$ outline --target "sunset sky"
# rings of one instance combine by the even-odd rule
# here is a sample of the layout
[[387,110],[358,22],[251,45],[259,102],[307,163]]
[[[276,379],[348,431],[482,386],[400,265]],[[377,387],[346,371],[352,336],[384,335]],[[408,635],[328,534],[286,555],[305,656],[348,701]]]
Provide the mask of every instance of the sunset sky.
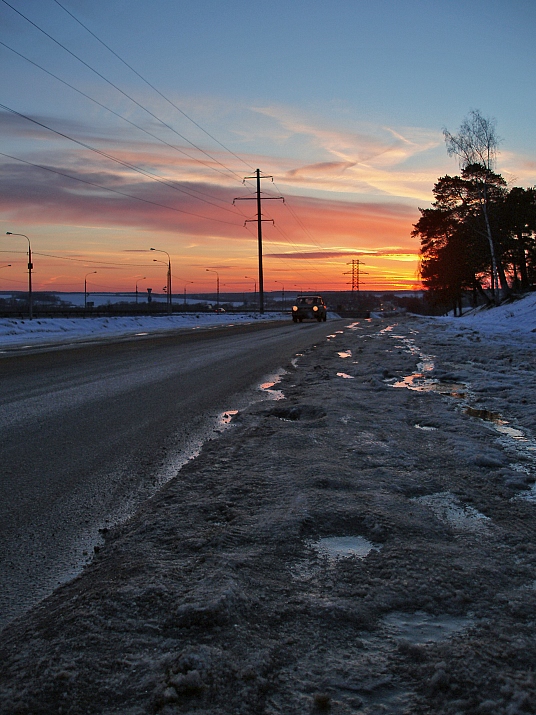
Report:
[[447,156],[441,129],[455,133],[471,109],[496,120],[501,143],[497,169],[514,186],[536,185],[536,133],[535,58],[536,2],[529,0],[278,0],[265,3],[229,0],[0,0],[0,290],[26,290],[28,241],[5,232],[24,234],[32,240],[34,290],[81,291],[86,277],[92,291],[152,289],[159,293],[165,284],[167,255],[149,252],[150,246],[171,254],[174,293],[214,291],[217,270],[222,292],[253,290],[257,267],[256,203],[232,199],[254,197],[253,174],[258,167],[267,178],[262,183],[263,197],[285,197],[263,203],[263,223],[265,290],[347,290],[352,259],[362,260],[361,290],[418,288],[418,244],[409,235],[422,207],[430,206],[432,185],[442,175],[459,171],[455,160]]

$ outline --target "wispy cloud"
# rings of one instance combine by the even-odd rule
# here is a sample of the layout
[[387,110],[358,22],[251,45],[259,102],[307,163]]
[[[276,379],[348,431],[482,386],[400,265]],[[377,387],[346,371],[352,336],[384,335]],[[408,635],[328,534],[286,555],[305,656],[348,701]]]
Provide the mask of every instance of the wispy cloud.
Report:
[[437,178],[437,174],[410,169],[405,165],[416,156],[434,150],[443,143],[442,132],[416,128],[366,127],[356,132],[328,126],[323,120],[313,123],[298,116],[296,112],[284,107],[257,107],[257,112],[270,118],[285,131],[285,148],[291,148],[293,142],[308,141],[312,153],[325,155],[327,160],[287,168],[282,180],[293,185],[317,190],[349,193],[387,195],[422,200],[430,190],[431,182]]

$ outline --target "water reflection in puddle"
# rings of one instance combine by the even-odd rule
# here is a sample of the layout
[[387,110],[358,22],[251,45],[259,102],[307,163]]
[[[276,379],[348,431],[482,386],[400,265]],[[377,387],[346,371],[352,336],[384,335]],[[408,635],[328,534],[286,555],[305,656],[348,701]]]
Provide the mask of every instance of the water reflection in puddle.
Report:
[[338,355],[341,359],[345,359],[348,358],[352,356],[352,351],[350,350],[346,350],[344,351],[340,351],[339,350]]
[[498,424],[505,424],[505,422],[502,418],[500,414],[498,413],[483,409],[479,409],[471,407],[467,407],[464,412],[469,415],[480,419]]
[[373,550],[379,550],[380,547],[376,546],[363,537],[357,536],[347,536],[345,537],[328,537],[315,541],[308,542],[308,545],[312,547],[320,556],[325,557],[332,561],[349,557],[364,558]]
[[337,376],[346,379],[354,379],[354,377],[345,373],[341,372],[336,372]]
[[234,416],[238,414],[239,410],[227,410],[220,415],[218,419],[218,426],[222,427],[223,426],[227,426],[231,423]]
[[259,387],[270,399],[275,400],[281,400],[286,399],[282,390],[276,390],[272,388],[280,382],[283,375],[287,374],[285,370],[282,370],[275,374],[267,376],[266,381],[260,384]]
[[437,429],[436,427],[423,425],[417,424],[416,424],[413,426],[417,429],[424,431],[436,431]]

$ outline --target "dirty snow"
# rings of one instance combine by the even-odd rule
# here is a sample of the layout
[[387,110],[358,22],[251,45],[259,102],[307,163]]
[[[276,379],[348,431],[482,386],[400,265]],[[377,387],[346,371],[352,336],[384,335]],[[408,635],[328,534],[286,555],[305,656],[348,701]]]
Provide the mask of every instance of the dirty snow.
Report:
[[405,317],[354,321],[289,361],[279,386],[284,400],[255,404],[229,418],[229,426],[129,521],[106,534],[106,542],[83,573],[3,631],[0,647],[0,714],[94,713],[99,715],[190,714],[296,715],[304,713],[422,715],[526,715],[536,712],[535,674],[536,549],[534,485],[536,481],[535,419],[536,323],[533,294],[521,301],[460,319]]
[[161,333],[186,329],[199,329],[264,320],[282,319],[282,313],[267,313],[261,314],[242,313],[234,314],[203,313],[195,314],[184,313],[167,316],[96,317],[80,318],[52,318],[26,319],[0,318],[0,350],[10,347],[35,346],[40,344],[76,342],[103,339],[112,337],[117,338]]

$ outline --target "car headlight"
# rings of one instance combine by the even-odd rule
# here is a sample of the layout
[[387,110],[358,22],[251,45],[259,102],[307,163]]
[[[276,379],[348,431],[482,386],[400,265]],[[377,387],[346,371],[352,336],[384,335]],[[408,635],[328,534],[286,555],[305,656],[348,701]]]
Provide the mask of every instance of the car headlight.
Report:
[[318,311],[318,306],[314,305],[316,306],[313,306],[313,311],[316,311],[314,312]]

